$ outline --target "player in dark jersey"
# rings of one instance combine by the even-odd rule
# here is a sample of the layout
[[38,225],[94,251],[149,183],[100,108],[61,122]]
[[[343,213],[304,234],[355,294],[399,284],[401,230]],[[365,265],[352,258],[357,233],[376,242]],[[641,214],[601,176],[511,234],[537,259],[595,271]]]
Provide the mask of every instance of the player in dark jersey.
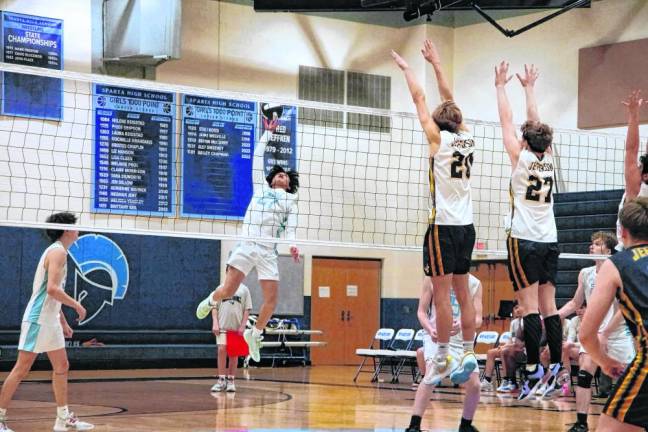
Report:
[[[648,329],[648,198],[639,197],[625,204],[620,214],[621,232],[626,249],[605,261],[598,273],[595,286],[580,328],[579,338],[583,347],[607,375],[620,378],[615,389],[607,401],[598,423],[597,431],[642,431],[648,427]],[[635,340],[637,351],[634,359],[628,367],[610,357],[601,346],[598,337],[598,330],[616,296],[625,320]]]

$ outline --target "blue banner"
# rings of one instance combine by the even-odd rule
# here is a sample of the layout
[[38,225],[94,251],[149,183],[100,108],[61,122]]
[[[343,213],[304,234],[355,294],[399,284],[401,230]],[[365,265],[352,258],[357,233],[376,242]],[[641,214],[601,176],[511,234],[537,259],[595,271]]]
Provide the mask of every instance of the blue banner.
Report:
[[[63,66],[63,20],[6,12],[2,12],[2,60],[7,63],[62,70]],[[62,80],[53,78],[5,72],[3,76],[2,91],[2,114],[9,115],[58,120],[62,120]]]
[[93,101],[95,125],[94,138],[94,160],[93,211],[100,212],[141,215],[165,216],[174,214],[175,112],[175,94],[169,93],[100,85],[94,85]]
[[181,215],[197,217],[239,219],[243,217],[252,195],[252,154],[255,140],[256,110],[256,103],[252,102],[183,95],[182,115],[182,164],[183,168],[181,202]]
[[275,165],[279,165],[286,170],[290,169],[297,170],[296,162],[297,158],[296,152],[297,146],[297,107],[266,103],[260,103],[260,110],[261,128],[262,134],[267,132],[271,133],[266,148],[264,158],[264,167],[266,173]]

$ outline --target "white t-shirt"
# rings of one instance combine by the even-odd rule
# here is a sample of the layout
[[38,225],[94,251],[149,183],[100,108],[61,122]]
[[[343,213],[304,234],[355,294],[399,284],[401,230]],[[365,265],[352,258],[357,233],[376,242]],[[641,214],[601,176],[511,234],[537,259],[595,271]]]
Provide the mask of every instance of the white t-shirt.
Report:
[[[47,294],[48,276],[48,272],[44,265],[47,254],[51,251],[58,248],[64,248],[64,246],[58,241],[48,247],[43,253],[40,259],[35,273],[32,290],[32,294],[24,313],[22,321],[51,326],[60,325],[60,319],[61,303]],[[67,274],[67,261],[63,268],[63,274],[60,284],[60,288],[64,291]]]
[[523,148],[520,154],[517,165],[513,171],[510,185],[513,202],[511,221],[511,234],[512,238],[548,243],[557,242],[557,233],[553,209],[554,169],[554,162],[552,154],[545,153],[541,159],[533,152]]
[[[254,192],[246,211],[240,234],[252,237],[279,238],[283,235],[287,239],[294,239],[297,222],[297,194],[292,194],[282,189],[270,188],[265,180],[264,161],[264,155],[267,142],[271,133],[266,131],[255,147],[253,159],[253,178]],[[275,243],[256,243],[269,248],[275,248]]]
[[245,310],[252,310],[252,305],[251,296],[248,287],[242,283],[232,297],[218,302],[216,307],[218,315],[219,326],[221,330],[236,330],[241,327]]
[[[451,304],[453,320],[457,321],[461,319],[461,309],[455,295],[454,289],[451,289]],[[481,283],[480,280],[471,274],[469,274],[469,292],[472,299],[475,296]],[[431,305],[428,316],[429,316],[429,321],[432,327],[436,329],[436,314],[434,305]],[[461,331],[450,337],[450,343],[457,344],[463,344],[463,339],[462,332]]]
[[473,156],[475,144],[472,135],[464,132],[452,133],[445,131],[440,131],[441,139],[440,146],[436,154],[430,158],[429,178],[430,184],[430,191],[433,202],[429,223],[441,225],[453,225],[458,226],[469,225],[473,223],[473,209],[470,182],[470,172],[473,161]]
[[[596,274],[596,266],[590,266],[592,267],[587,267],[582,270],[583,275],[584,291],[586,301],[589,305],[589,300],[595,286]],[[610,333],[608,338],[609,340],[625,338],[629,336],[630,334],[625,321],[621,321],[621,323]],[[615,299],[602,322],[599,328],[599,332],[602,332],[607,326],[613,317],[619,306],[617,300]]]

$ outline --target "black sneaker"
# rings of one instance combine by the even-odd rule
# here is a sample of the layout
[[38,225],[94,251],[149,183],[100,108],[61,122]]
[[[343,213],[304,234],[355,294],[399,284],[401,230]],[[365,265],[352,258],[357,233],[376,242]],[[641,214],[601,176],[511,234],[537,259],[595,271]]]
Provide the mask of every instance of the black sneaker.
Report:
[[405,429],[405,432],[421,432],[421,429],[419,428],[407,427],[409,428]]
[[570,432],[588,432],[589,430],[587,424],[577,423],[576,423],[572,425],[572,427],[567,431]]
[[472,425],[469,425],[465,426],[460,426],[458,432],[479,432],[477,428]]

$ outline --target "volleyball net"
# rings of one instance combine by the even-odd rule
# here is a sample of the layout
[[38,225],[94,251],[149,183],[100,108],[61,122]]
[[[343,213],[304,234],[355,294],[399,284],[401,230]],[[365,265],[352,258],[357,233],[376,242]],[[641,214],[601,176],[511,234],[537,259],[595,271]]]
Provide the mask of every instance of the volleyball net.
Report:
[[[0,116],[0,226],[43,227],[46,217],[56,211],[71,211],[79,217],[79,229],[85,231],[132,233],[235,240],[248,236],[239,229],[255,185],[273,164],[300,172],[296,243],[403,250],[420,249],[431,205],[428,177],[428,146],[415,114],[285,99],[97,75],[39,69],[0,63],[3,74],[20,74],[35,80],[61,80],[61,99],[53,101],[35,85],[18,90],[2,87],[2,107],[20,105],[27,111],[39,111],[43,104],[60,104],[58,118],[43,119],[13,115]],[[476,144],[471,176],[478,250],[505,255],[506,221],[510,208],[509,193],[510,163],[502,144],[500,124],[468,119]],[[557,169],[555,192],[595,191],[623,188],[624,136],[556,129],[554,135]],[[261,172],[254,173],[254,152],[262,142],[265,147]]]

